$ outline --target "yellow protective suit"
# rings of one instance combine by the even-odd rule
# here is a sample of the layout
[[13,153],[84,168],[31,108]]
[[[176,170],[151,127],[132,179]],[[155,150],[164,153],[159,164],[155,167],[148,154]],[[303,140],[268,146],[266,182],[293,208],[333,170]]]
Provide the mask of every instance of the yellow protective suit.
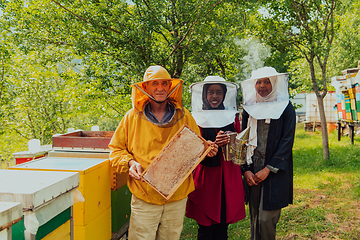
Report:
[[[132,159],[140,163],[143,169],[146,169],[162,149],[185,123],[193,130],[199,134],[201,133],[195,121],[188,110],[184,109],[181,104],[182,84],[182,80],[172,80],[172,85],[169,92],[171,93],[178,84],[180,84],[170,96],[167,101],[171,101],[175,107],[176,111],[172,121],[166,125],[157,125],[147,120],[143,112],[145,106],[149,99],[138,87],[142,88],[140,83],[133,85],[133,92],[132,96],[133,102],[133,108],[124,117],[120,123],[111,140],[109,147],[111,149],[110,158],[111,165],[120,173],[127,173],[129,170],[128,162]],[[146,202],[160,205],[165,203],[165,199],[150,186],[145,182],[136,180],[128,176],[127,183],[130,191],[138,198]],[[180,200],[184,198],[195,189],[192,174],[182,183],[182,184],[168,201],[168,203]]]

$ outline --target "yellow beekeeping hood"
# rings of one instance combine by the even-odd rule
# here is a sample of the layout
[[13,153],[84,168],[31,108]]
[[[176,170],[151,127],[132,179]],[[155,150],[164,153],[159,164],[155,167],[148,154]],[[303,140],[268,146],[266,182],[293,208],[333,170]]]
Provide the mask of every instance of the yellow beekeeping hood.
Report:
[[143,112],[145,104],[151,99],[155,99],[144,90],[143,84],[150,81],[159,80],[167,80],[171,81],[171,86],[168,93],[167,100],[174,104],[175,109],[182,108],[182,85],[183,81],[179,79],[172,79],[166,69],[161,66],[150,66],[146,71],[142,82],[136,83],[132,85],[132,100],[133,108],[138,112]]

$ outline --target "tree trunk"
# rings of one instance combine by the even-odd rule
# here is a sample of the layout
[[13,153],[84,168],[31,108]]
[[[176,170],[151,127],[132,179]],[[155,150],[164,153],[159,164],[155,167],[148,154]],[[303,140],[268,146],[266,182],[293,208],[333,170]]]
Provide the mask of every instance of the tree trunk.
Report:
[[322,138],[323,152],[323,158],[326,160],[330,158],[329,150],[328,135],[327,129],[327,125],[324,107],[323,98],[318,91],[316,94],[318,102],[319,110],[321,125]]
[[172,74],[174,78],[180,78],[181,75],[183,70],[184,65],[183,52],[181,47],[178,48],[174,55],[174,70],[173,74]]
[[320,91],[316,81],[315,70],[313,61],[315,56],[314,51],[308,59],[307,59],[309,64],[311,76],[312,83],[318,102],[320,118],[322,135],[323,154],[323,158],[326,160],[330,158],[329,150],[328,138],[327,127],[326,118],[325,113],[323,99],[326,95],[326,93],[320,95]]

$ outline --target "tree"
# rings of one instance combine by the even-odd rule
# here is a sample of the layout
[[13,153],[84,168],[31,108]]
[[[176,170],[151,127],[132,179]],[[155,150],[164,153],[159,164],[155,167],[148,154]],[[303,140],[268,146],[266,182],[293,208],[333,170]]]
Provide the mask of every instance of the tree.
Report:
[[[84,81],[91,84],[100,91],[108,95],[106,99],[120,93],[123,97],[128,99],[131,92],[130,84],[142,80],[143,71],[150,65],[159,64],[168,69],[172,77],[180,78],[186,70],[185,87],[198,80],[208,75],[220,75],[232,81],[238,81],[241,77],[242,58],[244,53],[234,40],[243,38],[246,33],[245,29],[252,11],[247,11],[251,6],[252,1],[237,2],[232,0],[156,1],[139,0],[133,1],[118,0],[110,1],[59,1],[55,0],[35,1],[18,1],[8,0],[4,8],[4,18],[13,29],[12,35],[14,40],[26,51],[51,44],[74,50],[77,55],[81,57],[85,70]],[[105,103],[111,108],[120,113],[124,112],[117,104]]]
[[[86,126],[92,123],[96,124],[103,119],[109,119],[109,123],[104,123],[108,130],[114,125],[112,119],[120,119],[131,107],[131,84],[142,80],[143,71],[150,65],[159,64],[167,68],[173,77],[185,77],[185,88],[195,81],[201,80],[208,75],[220,75],[232,81],[243,79],[242,71],[245,52],[235,41],[244,37],[247,33],[245,29],[248,22],[253,21],[250,1],[237,2],[232,0],[154,1],[141,0],[129,1],[122,0],[70,1],[47,0],[41,1],[28,1],[8,0],[1,3],[3,14],[0,18],[2,26],[6,25],[8,41],[17,49],[16,58],[24,64],[29,60],[18,56],[45,56],[44,51],[54,51],[51,68],[54,76],[33,77],[31,73],[24,73],[23,81],[30,78],[39,81],[47,78],[60,79],[64,77],[58,74],[55,65],[68,64],[76,57],[82,72],[69,78],[72,85],[80,85],[73,91],[82,97],[77,99],[81,104],[72,107],[81,113],[81,120],[73,115],[66,119],[67,124],[74,124],[78,126]],[[37,73],[42,72],[42,67],[32,69]],[[189,100],[189,93],[185,91],[185,99]],[[16,75],[15,71],[10,71],[9,76]],[[72,103],[70,96],[63,97]],[[37,105],[31,105],[32,110],[36,110]],[[35,61],[30,64],[40,66]],[[58,94],[67,94],[65,90]],[[57,55],[62,50],[64,55]],[[185,101],[187,108],[190,101]],[[22,93],[17,91],[14,95]]]
[[[224,59],[220,59],[221,46],[213,43],[222,43],[230,34],[235,35],[241,32],[241,16],[242,7],[234,1],[217,0],[171,1],[152,1],[142,0],[126,1],[122,0],[108,1],[68,1],[47,0],[43,1],[12,1],[8,1],[3,13],[8,16],[8,20],[14,22],[18,39],[26,39],[36,44],[40,42],[74,47],[78,54],[86,58],[96,52],[109,57],[123,74],[129,72],[140,77],[148,65],[159,64],[168,69],[172,77],[180,78],[186,62],[192,59],[201,59],[203,53],[202,46],[205,50],[218,49],[218,54],[211,55],[223,73],[225,72]],[[209,33],[212,28],[215,28],[213,32]],[[231,28],[228,23],[234,24]]]
[[357,67],[360,59],[360,44],[359,46],[360,38],[359,26],[360,22],[360,10],[359,12],[360,2],[358,1],[354,1],[342,0],[342,10],[341,15],[336,16],[336,21],[339,22],[339,28],[338,33],[335,39],[329,60],[329,68],[331,76],[341,75],[340,71],[345,69]]
[[[14,52],[12,56],[11,68],[6,73],[8,87],[7,96],[10,102],[7,109],[8,115],[3,118],[4,125],[8,130],[16,132],[26,139],[39,139],[44,144],[49,144],[51,140],[52,135],[56,133],[65,133],[67,129],[71,115],[76,114],[78,105],[81,100],[81,87],[76,82],[77,74],[74,70],[69,59],[59,59],[54,62],[53,57],[62,58],[61,51],[49,47],[40,54],[36,52],[30,52],[24,56],[21,51]],[[60,66],[61,60],[63,61]]]
[[[271,1],[266,5],[269,15],[263,15],[261,31],[263,31],[261,37],[268,43],[279,47],[284,46],[294,46],[300,56],[306,60],[310,71],[310,77],[313,89],[317,97],[321,122],[322,137],[323,143],[323,156],[325,160],[330,157],[329,152],[328,135],[323,100],[327,93],[327,82],[329,81],[326,75],[327,65],[331,49],[338,25],[336,19],[340,6],[340,2],[336,0],[299,0],[291,1],[286,0],[284,1]],[[320,73],[320,78],[316,78],[317,66]]]

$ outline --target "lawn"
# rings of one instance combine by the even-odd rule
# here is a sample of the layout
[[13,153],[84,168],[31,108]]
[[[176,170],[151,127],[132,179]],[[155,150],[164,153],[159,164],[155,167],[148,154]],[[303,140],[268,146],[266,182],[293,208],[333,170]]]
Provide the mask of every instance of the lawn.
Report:
[[[277,239],[360,239],[360,146],[360,137],[355,137],[353,146],[348,137],[343,137],[340,142],[337,139],[336,130],[329,134],[330,156],[330,160],[324,161],[322,157],[322,141],[320,132],[304,132],[302,123],[297,126],[293,151],[294,157],[294,204],[284,208],[277,229]],[[229,239],[250,239],[250,226],[247,208],[247,217],[243,220],[229,226]],[[196,239],[197,225],[195,221],[185,217],[184,226],[181,239]]]

